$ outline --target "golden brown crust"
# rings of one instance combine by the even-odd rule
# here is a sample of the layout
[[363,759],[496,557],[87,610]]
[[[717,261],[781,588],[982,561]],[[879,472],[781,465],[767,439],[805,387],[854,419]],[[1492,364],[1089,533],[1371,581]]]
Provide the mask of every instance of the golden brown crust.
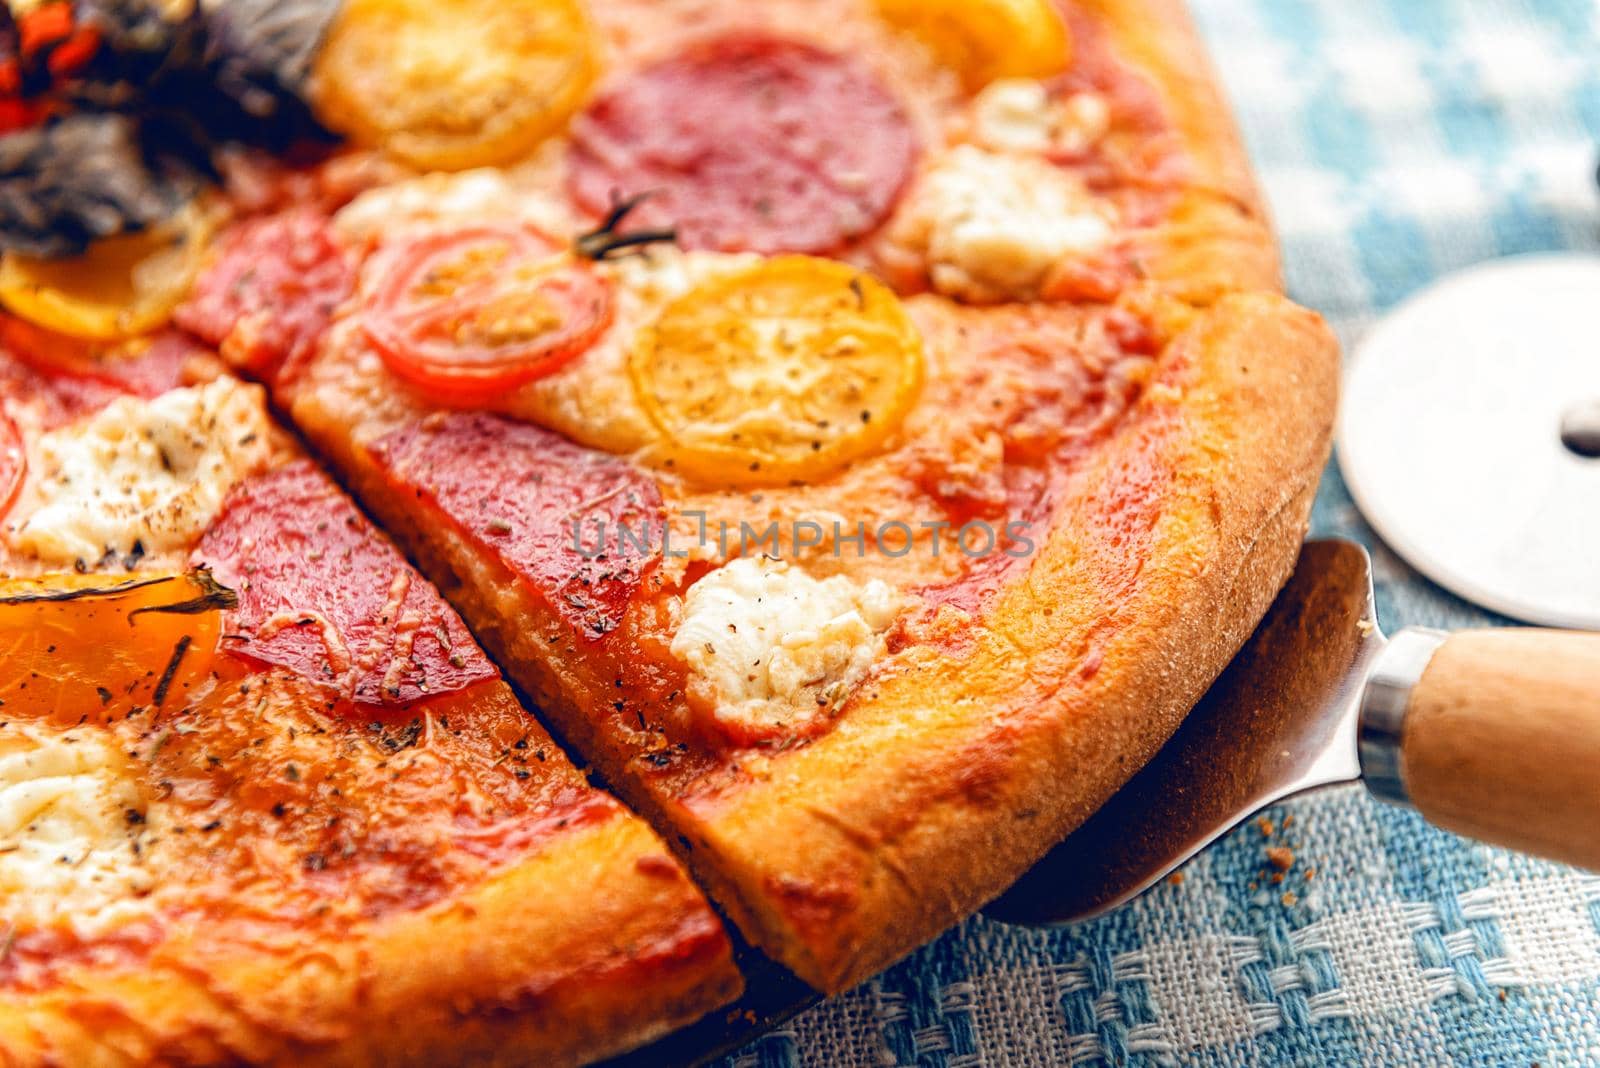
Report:
[[1140,264],[1146,277],[1163,282],[1191,300],[1205,301],[1226,290],[1282,291],[1281,271],[1269,214],[1250,165],[1249,157],[1206,51],[1183,0],[1076,0],[1075,5],[1106,27],[1118,55],[1147,74],[1160,93],[1166,114],[1177,130],[1190,164],[1188,180],[1169,218],[1141,249]]
[[559,837],[541,852],[475,890],[421,912],[394,916],[349,939],[217,955],[201,930],[164,947],[150,963],[125,970],[89,968],[45,992],[8,996],[0,1017],[0,1064],[288,1063],[314,1065],[471,1064],[577,1064],[625,1051],[686,1024],[737,995],[741,985],[724,932],[676,863],[642,822],[619,811],[609,819]]
[[697,808],[699,840],[690,858],[737,856],[743,867],[718,869],[711,889],[733,890],[748,928],[808,980],[835,991],[864,978],[993,897],[1090,813],[1158,748],[1248,635],[1291,570],[1306,524],[1313,492],[1328,453],[1336,390],[1336,344],[1317,317],[1271,295],[1236,295],[1203,312],[1163,360],[1171,395],[1159,387],[1103,453],[1098,470],[1077,488],[1083,507],[1063,514],[1092,515],[1094,499],[1129,477],[1129,461],[1152,443],[1170,471],[1159,483],[1139,483],[1156,501],[1151,544],[1142,550],[1125,597],[1107,603],[1092,577],[1097,550],[1068,520],[1034,559],[1027,581],[1008,588],[970,656],[921,655],[877,688],[876,700],[852,709],[841,729],[786,759],[767,784]]
[[1190,172],[1192,184],[1234,201],[1264,223],[1267,214],[1253,170],[1221,85],[1184,0],[1073,0],[1073,7],[1088,13],[1108,30],[1120,56],[1148,74],[1161,93],[1168,116],[1180,132],[1191,163]]

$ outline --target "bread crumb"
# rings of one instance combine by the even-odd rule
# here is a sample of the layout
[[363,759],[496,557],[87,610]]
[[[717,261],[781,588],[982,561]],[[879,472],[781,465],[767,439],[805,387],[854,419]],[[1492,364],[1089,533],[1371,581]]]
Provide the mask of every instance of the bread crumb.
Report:
[[1281,898],[1282,904],[1286,907],[1293,907],[1298,901],[1298,896],[1292,891],[1288,891],[1283,894]]
[[1263,837],[1270,837],[1276,833],[1276,827],[1273,821],[1269,817],[1262,816],[1257,819],[1257,825]]
[[1285,872],[1292,868],[1295,862],[1295,855],[1291,848],[1281,846],[1271,846],[1266,848],[1265,853],[1270,864],[1281,872]]
[[1172,872],[1168,877],[1168,882],[1176,887],[1184,882],[1185,876],[1181,870]]

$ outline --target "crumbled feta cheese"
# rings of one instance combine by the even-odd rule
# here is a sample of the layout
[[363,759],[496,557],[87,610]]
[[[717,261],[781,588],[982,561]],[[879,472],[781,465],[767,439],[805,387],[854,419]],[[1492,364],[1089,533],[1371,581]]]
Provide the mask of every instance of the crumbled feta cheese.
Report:
[[152,880],[137,843],[152,832],[152,817],[160,818],[141,795],[124,758],[104,735],[86,728],[47,733],[14,723],[0,737],[0,918],[20,928],[63,923],[89,935],[127,913],[130,904],[152,888]]
[[932,288],[945,295],[978,302],[1034,299],[1051,269],[1065,260],[1099,251],[1115,236],[1111,207],[1095,201],[1076,177],[1042,159],[996,153],[964,144],[948,152],[923,177],[888,233],[889,242],[923,258]]
[[1054,99],[1042,83],[1029,79],[1002,79],[992,83],[979,93],[972,105],[972,137],[980,146],[997,151],[1041,154],[1050,152],[1070,155],[1087,150],[1106,134],[1110,121],[1109,107],[1103,96],[1088,92],[1077,93],[1063,100]]
[[785,562],[763,557],[741,557],[700,579],[687,591],[682,619],[669,648],[690,670],[689,698],[693,708],[747,737],[797,731],[842,702],[885,649],[884,634],[902,607],[902,597],[880,579],[861,584],[841,575],[819,580]]
[[1049,93],[1044,84],[1030,79],[1002,79],[992,83],[979,93],[972,104],[973,132],[976,140],[983,146],[994,150],[1043,153],[1049,148],[1054,135],[1055,119]]
[[37,440],[29,465],[37,475],[12,513],[19,519],[7,529],[11,547],[51,565],[94,564],[108,553],[129,554],[137,541],[150,554],[189,549],[211,523],[229,490],[241,479],[263,468],[271,457],[271,432],[261,388],[223,377],[206,385],[172,390],[153,399],[121,397],[84,421],[45,433]]

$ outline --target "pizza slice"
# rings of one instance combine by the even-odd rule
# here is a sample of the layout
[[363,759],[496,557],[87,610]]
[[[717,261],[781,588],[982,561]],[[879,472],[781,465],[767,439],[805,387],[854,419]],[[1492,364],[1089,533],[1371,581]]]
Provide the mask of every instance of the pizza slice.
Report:
[[[503,67],[465,62],[504,35],[496,16],[460,21],[425,5],[374,0],[345,6],[318,61],[314,85],[327,121],[375,149],[423,166],[510,165],[384,181],[336,209],[306,197],[239,219],[221,239],[178,321],[272,384],[280,403],[453,602],[566,741],[656,825],[748,938],[820,990],[842,990],[922,942],[1000,891],[1153,754],[1248,634],[1292,565],[1328,446],[1337,363],[1327,328],[1277,294],[1276,256],[1248,170],[1181,10],[1170,2],[1032,3],[694,2],[539,4],[595,62]],[[536,75],[557,116],[450,111],[438,104]],[[411,36],[431,42],[402,79],[379,76]]]
[[518,701],[453,610],[267,415],[261,388],[229,376],[192,341],[170,331],[101,353],[8,316],[0,324],[0,922],[0,1059],[17,1064],[229,1063],[398,1064],[530,1062],[573,1065],[625,1050],[691,1021],[735,996],[741,984],[722,925],[657,836],[612,798],[590,786]]

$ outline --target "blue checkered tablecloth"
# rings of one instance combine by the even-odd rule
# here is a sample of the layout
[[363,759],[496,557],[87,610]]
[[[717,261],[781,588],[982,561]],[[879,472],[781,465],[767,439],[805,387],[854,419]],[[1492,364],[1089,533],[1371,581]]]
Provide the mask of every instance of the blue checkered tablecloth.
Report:
[[[1142,899],[1096,922],[1045,933],[974,919],[862,987],[825,1003],[730,1059],[729,1066],[903,1066],[1206,1065],[1600,1065],[1600,879],[1459,840],[1347,787],[1294,802],[1271,812],[1271,827],[1245,826]],[[1600,119],[1600,6],[1585,0],[1191,0],[1241,121],[1281,229],[1291,295],[1328,315],[1350,350],[1377,315],[1436,276],[1481,260],[1520,252],[1600,246],[1600,203],[1592,182]],[[1374,548],[1379,614],[1388,631],[1409,624],[1467,627],[1492,618],[1422,580],[1373,539],[1333,467],[1324,482],[1313,519],[1316,533],[1351,535]],[[1271,882],[1267,846],[1291,847],[1296,861],[1281,883]]]

